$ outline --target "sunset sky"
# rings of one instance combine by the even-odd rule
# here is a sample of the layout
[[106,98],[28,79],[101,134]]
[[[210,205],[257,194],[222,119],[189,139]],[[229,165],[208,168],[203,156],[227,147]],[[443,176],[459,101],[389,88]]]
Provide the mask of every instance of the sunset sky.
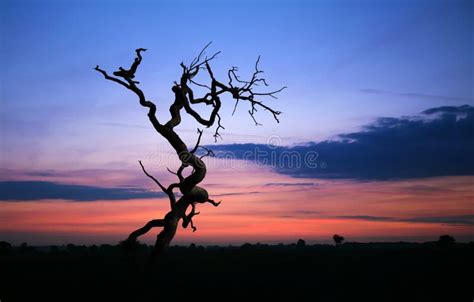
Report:
[[[157,104],[159,120],[168,120],[173,81],[180,79],[180,62],[189,63],[209,41],[213,41],[207,53],[223,51],[213,63],[216,75],[226,81],[228,68],[235,65],[244,79],[252,73],[257,56],[261,55],[260,65],[271,88],[289,87],[275,99],[263,99],[266,103],[283,112],[278,124],[267,111],[260,110],[256,117],[263,126],[256,126],[243,103],[232,117],[233,100],[224,98],[222,140],[214,142],[212,129],[204,129],[203,143],[217,152],[217,158],[205,158],[209,173],[202,184],[214,200],[222,200],[221,206],[198,205],[201,214],[194,219],[198,230],[180,229],[174,243],[226,244],[295,242],[300,237],[311,243],[330,242],[336,232],[350,241],[429,241],[449,233],[460,241],[474,241],[474,67],[473,1],[292,1],[280,1],[178,1],[1,1],[0,6],[0,56],[3,69],[0,85],[0,239],[16,244],[116,243],[149,220],[162,217],[168,210],[168,200],[141,171],[138,159],[165,185],[177,180],[165,168],[176,170],[179,162],[168,143],[154,131],[133,93],[105,79],[93,69],[97,64],[109,71],[131,64],[137,47],[148,48],[136,77],[148,98]],[[199,125],[187,115],[177,130],[189,147],[195,145]],[[142,239],[150,244],[157,233],[152,231]]]

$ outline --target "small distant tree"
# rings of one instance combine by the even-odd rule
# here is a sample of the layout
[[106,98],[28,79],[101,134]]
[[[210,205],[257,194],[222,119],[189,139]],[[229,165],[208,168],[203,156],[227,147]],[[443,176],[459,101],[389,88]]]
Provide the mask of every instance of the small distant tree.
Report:
[[301,239],[298,239],[296,246],[299,248],[303,248],[306,247],[306,243],[305,240]]
[[89,247],[89,251],[92,253],[97,253],[99,249],[97,245],[93,244],[95,245],[93,245]]
[[244,249],[252,249],[253,247],[251,243],[245,243],[239,248]]
[[12,245],[8,242],[4,241],[1,241],[0,244],[0,254],[6,254],[10,253],[12,249]]
[[336,233],[333,237],[333,239],[336,245],[338,245],[342,244],[345,239],[344,237],[337,234]]
[[25,242],[24,242],[20,245],[19,250],[21,252],[31,252],[35,249],[34,248],[30,246]]
[[446,248],[451,247],[455,244],[455,238],[449,235],[443,235],[441,236],[440,236],[437,242],[437,245],[442,248]]

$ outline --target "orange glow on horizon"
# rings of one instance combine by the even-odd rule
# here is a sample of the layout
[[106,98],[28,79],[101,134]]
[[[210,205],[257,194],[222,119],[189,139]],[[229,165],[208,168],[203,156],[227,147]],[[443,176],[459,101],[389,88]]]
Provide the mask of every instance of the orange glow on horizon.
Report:
[[[472,187],[474,177],[447,177],[417,180],[375,182],[335,181],[307,179],[295,179],[265,170],[254,170],[252,178],[234,177],[239,171],[232,171],[233,177],[226,172],[215,173],[208,180],[210,193],[216,195],[215,199],[222,199],[223,203],[217,209],[210,205],[197,205],[202,214],[194,218],[198,230],[194,233],[187,229],[179,229],[175,243],[186,244],[192,242],[200,243],[239,244],[246,242],[293,242],[299,238],[309,241],[329,242],[334,233],[342,234],[349,240],[435,240],[439,235],[447,233],[465,240],[474,240],[474,225],[413,221],[409,220],[416,217],[461,216],[474,214],[474,201]],[[26,241],[31,244],[62,244],[70,242],[90,244],[115,243],[126,238],[129,233],[152,219],[162,217],[167,211],[168,203],[167,199],[81,202],[54,200],[19,202],[0,202],[0,235],[16,244]],[[313,183],[312,185],[290,186],[266,185],[266,183]],[[153,230],[141,240],[150,243],[159,230]]]

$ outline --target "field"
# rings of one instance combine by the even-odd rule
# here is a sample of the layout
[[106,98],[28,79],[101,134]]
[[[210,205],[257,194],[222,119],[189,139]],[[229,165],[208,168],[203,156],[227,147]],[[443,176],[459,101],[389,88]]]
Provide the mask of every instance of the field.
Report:
[[474,294],[472,283],[472,273],[474,269],[474,245],[457,243],[446,247],[431,243],[346,243],[340,246],[322,245],[300,246],[294,245],[244,245],[240,247],[173,247],[153,266],[148,263],[150,247],[143,245],[130,252],[119,246],[69,246],[46,248],[23,247],[3,250],[0,257],[1,273],[0,297],[1,301],[93,300],[159,301],[163,298],[170,299],[197,298],[226,300],[230,299],[279,298],[286,297],[290,301],[301,299],[315,301],[472,301]]

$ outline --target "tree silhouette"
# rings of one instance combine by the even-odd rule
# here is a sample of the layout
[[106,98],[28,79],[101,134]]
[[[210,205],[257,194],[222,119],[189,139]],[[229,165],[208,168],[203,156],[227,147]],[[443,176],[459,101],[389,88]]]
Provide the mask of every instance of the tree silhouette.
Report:
[[[285,87],[269,92],[258,92],[254,89],[260,85],[268,86],[266,80],[260,75],[264,72],[258,68],[260,56],[255,63],[255,70],[249,80],[243,80],[237,75],[238,67],[232,67],[227,72],[227,84],[217,80],[209,63],[221,52],[214,53],[211,57],[205,56],[205,51],[210,44],[209,42],[189,65],[181,64],[182,73],[179,83],[175,81],[172,90],[175,96],[174,101],[169,108],[171,118],[165,123],[160,122],[156,116],[157,108],[154,102],[147,99],[143,91],[137,86],[140,82],[133,80],[136,72],[142,60],[142,53],[147,50],[143,48],[136,49],[136,57],[129,69],[120,68],[111,76],[97,65],[95,69],[103,75],[106,79],[119,84],[135,93],[141,105],[148,108],[148,118],[158,134],[165,138],[175,151],[181,163],[176,173],[168,169],[168,171],[177,176],[178,181],[166,187],[160,183],[157,179],[147,172],[143,164],[139,161],[141,167],[146,176],[153,180],[164,193],[168,196],[170,204],[170,210],[163,218],[151,220],[142,227],[132,232],[128,237],[127,242],[135,242],[138,237],[157,227],[162,227],[161,231],[157,236],[153,252],[154,256],[160,255],[169,245],[176,233],[178,225],[181,219],[183,228],[191,227],[194,232],[196,228],[192,218],[200,213],[196,211],[196,203],[209,203],[217,207],[221,203],[210,199],[207,191],[198,185],[206,176],[206,166],[202,159],[206,156],[213,156],[212,151],[200,144],[203,131],[198,129],[197,144],[190,150],[185,143],[176,132],[175,128],[180,124],[182,109],[200,124],[207,127],[217,126],[213,135],[216,142],[220,135],[220,130],[224,128],[221,122],[220,110],[222,105],[221,97],[228,95],[235,101],[233,113],[240,102],[245,102],[249,104],[250,108],[248,112],[256,125],[260,125],[255,118],[255,114],[259,108],[269,112],[278,123],[278,116],[281,112],[273,109],[257,99],[266,95],[276,99],[276,94],[282,91]],[[208,119],[204,118],[193,108],[197,103],[213,107]],[[205,71],[210,79],[210,84],[204,84],[196,82],[195,77],[201,71]],[[199,87],[208,91],[201,97],[195,97],[192,87]],[[195,152],[200,148],[205,150],[204,155],[198,156]],[[184,173],[189,166],[193,171],[186,177]],[[176,199],[175,190],[179,190],[181,194],[178,200]]]
[[305,248],[306,246],[306,241],[302,239],[298,239],[296,246],[299,248]]
[[345,239],[344,237],[337,234],[336,233],[333,237],[333,239],[336,245],[338,245],[342,244],[342,243]]
[[447,248],[451,247],[455,245],[455,238],[449,235],[441,235],[438,240],[437,243],[438,246],[442,248]]
[[4,241],[0,241],[0,255],[6,254],[10,253],[12,249],[12,245],[8,242]]

